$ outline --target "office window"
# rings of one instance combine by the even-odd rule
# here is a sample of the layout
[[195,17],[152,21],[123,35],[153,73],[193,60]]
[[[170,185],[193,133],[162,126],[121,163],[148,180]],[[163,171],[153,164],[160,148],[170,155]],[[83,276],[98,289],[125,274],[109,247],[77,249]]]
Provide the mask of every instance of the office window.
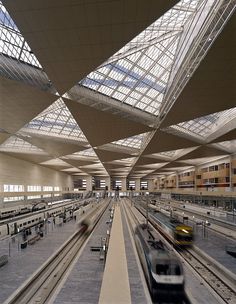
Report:
[[28,184],[27,189],[28,192],[41,191],[41,186],[37,185],[29,185]]
[[15,197],[4,197],[3,200],[4,202],[8,202],[19,201],[24,200],[24,196],[19,196]]
[[18,185],[4,184],[4,192],[24,192],[24,185]]

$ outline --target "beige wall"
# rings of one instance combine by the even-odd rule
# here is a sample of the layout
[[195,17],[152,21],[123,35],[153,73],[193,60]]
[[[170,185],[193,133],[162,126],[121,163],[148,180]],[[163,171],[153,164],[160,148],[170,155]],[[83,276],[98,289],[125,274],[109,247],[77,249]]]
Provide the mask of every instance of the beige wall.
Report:
[[25,161],[17,159],[2,153],[0,153],[0,192],[3,191],[3,184],[13,184],[26,185],[24,186],[30,185],[53,186],[59,186],[62,191],[69,190],[73,190],[73,183],[72,178],[68,174],[51,169]]

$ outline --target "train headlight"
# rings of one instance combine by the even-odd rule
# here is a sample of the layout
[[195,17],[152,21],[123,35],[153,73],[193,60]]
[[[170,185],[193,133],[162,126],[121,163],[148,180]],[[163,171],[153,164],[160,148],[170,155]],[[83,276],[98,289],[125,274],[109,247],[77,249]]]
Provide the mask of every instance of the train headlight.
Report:
[[189,232],[185,229],[183,229],[181,230],[187,234],[189,234]]

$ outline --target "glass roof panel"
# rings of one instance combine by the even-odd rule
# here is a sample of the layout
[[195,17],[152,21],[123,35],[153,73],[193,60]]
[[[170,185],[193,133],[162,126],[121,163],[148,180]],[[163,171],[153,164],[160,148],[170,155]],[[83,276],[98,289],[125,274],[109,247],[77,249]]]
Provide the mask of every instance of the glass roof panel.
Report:
[[31,133],[30,132],[46,134],[51,133],[49,134],[58,137],[64,137],[78,140],[87,143],[87,141],[83,133],[79,127],[77,123],[61,98],[60,98],[41,113],[24,127],[22,131]]
[[217,148],[223,149],[225,151],[229,153],[235,153],[236,151],[236,140],[232,140],[228,141],[225,141],[214,144],[211,145]]
[[46,154],[44,151],[39,148],[16,136],[12,136],[6,140],[1,146],[0,144],[0,151],[13,151],[30,153],[35,152],[42,154]]
[[149,134],[149,132],[147,133],[145,133],[137,135],[127,138],[112,142],[112,144],[118,145],[122,146],[127,147],[138,149],[140,149],[143,143],[143,142],[146,138],[147,134]]
[[208,136],[220,129],[228,122],[236,117],[236,107],[227,110],[215,113],[188,121],[180,123],[176,125],[173,125],[163,130],[170,133],[175,134],[184,135],[188,135],[197,139],[207,140]]
[[1,1],[0,2],[0,53],[9,56],[18,60],[39,68],[42,68],[40,64],[23,37]]
[[158,115],[162,104],[172,66],[174,61],[179,39],[183,29],[182,27],[196,11],[198,5],[200,1],[182,0],[174,7],[167,12],[160,18],[142,32],[115,54],[100,67],[95,71],[91,73],[79,83],[81,85],[106,95],[131,106],[155,115]]

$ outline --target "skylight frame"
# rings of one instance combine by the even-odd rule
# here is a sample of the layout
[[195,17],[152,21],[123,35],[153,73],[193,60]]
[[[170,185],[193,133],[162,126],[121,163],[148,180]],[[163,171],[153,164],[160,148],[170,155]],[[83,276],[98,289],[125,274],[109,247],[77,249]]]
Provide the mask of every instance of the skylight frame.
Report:
[[31,50],[29,46],[12,19],[4,6],[0,0],[0,53],[15,59],[22,62],[26,63],[37,68],[42,69],[41,65]]
[[[175,53],[177,49],[178,43],[183,26],[196,11],[200,0],[192,1],[188,0],[184,0],[179,2],[177,6],[168,11],[164,15],[142,32],[115,54],[96,70],[91,73],[78,84],[112,98],[120,102],[148,113],[158,116],[163,102],[164,102],[164,96],[172,66],[175,59]],[[154,81],[148,83],[148,77],[152,77]],[[146,63],[141,63],[144,59],[146,56]],[[171,47],[174,43],[174,47]]]

